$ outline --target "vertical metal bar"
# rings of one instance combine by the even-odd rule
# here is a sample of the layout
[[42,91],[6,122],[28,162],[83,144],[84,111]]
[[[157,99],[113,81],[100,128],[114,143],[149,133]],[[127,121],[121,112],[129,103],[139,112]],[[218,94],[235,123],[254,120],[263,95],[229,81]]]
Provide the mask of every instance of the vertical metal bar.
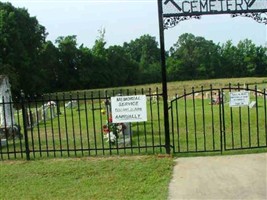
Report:
[[94,108],[94,97],[93,92],[91,92],[91,96],[92,110],[92,118],[93,124],[94,136],[95,150],[96,156],[98,152],[97,151],[97,146],[96,131],[95,119]]
[[[108,127],[108,132],[109,136],[108,134],[109,140],[108,138],[109,144],[108,144],[109,146],[109,154],[112,155],[112,148],[110,140],[110,131],[111,131],[109,127],[110,123],[111,109],[111,99],[108,97],[107,92],[106,90],[105,99],[106,112],[107,124],[106,124]],[[102,137],[103,139],[103,136]]]
[[43,116],[44,124],[45,133],[45,137],[46,151],[47,156],[49,156],[48,146],[48,142],[47,129],[46,118],[47,120],[47,110],[45,110],[44,103],[45,105],[44,97],[42,94],[42,108],[43,114],[42,112]]
[[6,105],[4,96],[3,95],[2,100],[3,104],[3,108],[4,124],[5,135],[6,141],[6,146],[8,158],[9,160],[10,158],[9,143],[8,138],[9,140],[9,131],[7,126],[6,117],[6,107],[5,109]]
[[256,97],[255,95],[256,100],[255,98],[256,102],[256,106],[257,104],[256,109],[256,118],[257,132],[257,143],[259,148],[260,146],[260,144],[259,139],[260,141],[259,132],[259,116],[258,101],[258,94],[257,85],[255,85],[255,93]]
[[[211,107],[212,121],[212,138],[213,150],[215,150],[215,145],[214,134],[215,130],[214,125],[214,107],[212,101],[211,103]],[[220,91],[218,89],[218,100],[219,98],[218,106],[220,105],[222,100],[221,97]],[[211,83],[210,85],[210,90],[212,94],[213,89]]]
[[194,123],[193,121],[194,125],[194,135],[195,145],[195,149],[196,153],[198,151],[197,136],[197,130],[196,126],[197,128],[196,121],[196,107],[195,96],[195,92],[194,87],[192,87],[193,101],[193,119]]
[[[249,141],[249,147],[251,147],[251,125],[250,127],[251,119],[250,117],[251,115],[249,106],[247,106],[248,118],[248,129],[249,139],[248,137]],[[248,92],[249,88],[248,90],[248,85],[246,85],[246,89]]]
[[239,133],[240,145],[241,149],[243,146],[243,144],[242,139],[243,141],[242,134],[242,118],[241,120],[242,116],[242,110],[240,106],[238,109],[239,119],[238,117],[239,121]]
[[78,111],[77,109],[78,115],[79,131],[80,136],[79,140],[80,138],[80,146],[82,154],[82,156],[84,155],[83,142],[82,126],[81,123],[81,112],[82,110],[80,105],[80,101],[79,92],[77,92],[77,103],[78,109],[77,107]]
[[55,108],[56,104],[55,106],[54,102],[52,102],[51,98],[51,94],[49,94],[50,110],[50,116],[51,130],[52,138],[52,142],[54,157],[56,157],[56,152],[55,143],[55,139],[54,124],[54,119],[53,121],[55,113]]
[[[144,129],[145,143],[145,147],[146,153],[148,149],[147,140],[147,133],[146,126],[146,122],[143,122]],[[144,90],[142,87],[141,91],[142,95],[144,94]]]
[[28,109],[29,107],[30,121],[30,127],[29,125],[31,136],[31,142],[32,148],[33,156],[35,159],[35,149],[34,140],[33,129],[33,125],[35,125],[31,123],[33,122],[32,116],[32,112],[31,107],[29,102],[29,106]]
[[75,129],[75,124],[73,110],[73,102],[72,93],[69,93],[71,104],[70,103],[71,107],[71,118],[72,130],[72,134],[74,149],[74,153],[76,157],[77,155],[76,144]]
[[[60,110],[60,102],[58,98],[58,94],[56,92],[56,100],[57,112],[57,116],[58,130],[59,136],[58,134],[59,140],[60,150],[60,154],[61,158],[63,156],[62,147],[62,139],[61,130],[60,115],[61,115]],[[63,105],[64,107],[66,106],[64,105]]]
[[39,124],[41,116],[39,116],[38,107],[37,101],[37,97],[35,94],[34,98],[35,106],[35,110],[37,114],[36,115],[37,123],[36,121],[37,129],[37,134],[39,149],[39,154],[41,158],[42,156],[42,147],[41,142],[40,129]]
[[167,89],[167,84],[166,67],[165,48],[164,36],[163,17],[162,0],[158,0],[158,12],[159,28],[160,42],[161,60],[162,79],[163,98],[164,108],[164,116],[165,134],[165,143],[166,153],[169,154],[170,154],[170,142],[169,125],[168,106],[168,101],[167,96],[168,98]]
[[[122,137],[123,143],[122,141],[123,144],[124,154],[126,154],[126,149],[125,136],[123,133],[122,135],[123,139]],[[125,95],[122,91],[122,88],[120,91],[120,94]],[[128,95],[128,93],[125,94]],[[118,144],[118,143],[117,142],[117,144]]]
[[219,116],[220,124],[219,122],[220,130],[220,149],[222,155],[223,152],[223,136],[224,138],[224,146],[225,144],[225,129],[224,114],[224,102],[225,102],[224,98],[224,94],[223,89],[218,91],[221,96],[221,103],[219,105]]
[[[236,148],[235,147],[234,133],[233,122],[233,114],[232,107],[230,107],[230,117],[231,129],[231,133],[232,139],[231,137],[232,141],[232,149]],[[229,91],[231,92],[232,91],[231,84],[230,82],[229,84]]]
[[[131,125],[133,124],[129,123],[129,127],[128,128],[130,129],[129,134],[130,132],[129,138],[130,136],[130,142],[131,154],[135,153],[133,151],[133,136],[131,128],[132,126]],[[130,93],[130,92],[128,88],[126,93],[129,97]]]
[[174,139],[175,141],[174,136],[174,116],[173,112],[174,114],[173,107],[173,101],[171,101],[169,109],[171,111],[170,115],[171,113],[171,120],[170,118],[171,122],[171,125],[170,123],[171,128],[171,132],[170,133],[172,136],[172,147],[173,145],[172,149],[173,147],[173,152],[175,152],[175,144]]
[[27,125],[27,115],[26,111],[25,98],[25,93],[24,95],[23,91],[21,91],[21,101],[22,111],[23,121],[24,133],[25,143],[25,147],[26,159],[29,160],[30,160],[30,153],[28,140]]
[[65,131],[67,146],[67,152],[69,158],[70,155],[69,142],[68,131],[68,127],[67,118],[66,114],[67,116],[65,102],[66,102],[65,97],[65,93],[63,93],[63,98],[64,112],[64,117],[65,127]]
[[205,115],[205,109],[204,100],[204,96],[203,92],[204,92],[203,86],[201,86],[201,91],[202,97],[201,95],[202,109],[202,116],[203,128],[203,132],[204,142],[203,140],[204,144],[204,151],[206,151],[206,130]]
[[[23,150],[22,143],[23,137],[21,137],[19,138],[19,142],[20,150],[21,158],[23,158]],[[21,121],[19,115],[20,115],[19,112],[19,108],[17,111],[17,122],[20,127],[21,127]],[[16,98],[16,103],[20,104],[21,105],[20,99],[19,101],[17,97]]]
[[177,132],[178,142],[177,140],[178,144],[178,152],[180,152],[180,133],[179,118],[179,101],[178,103],[179,99],[178,97],[176,100],[176,106],[175,111],[176,109],[176,114],[177,128],[176,126],[177,130]]
[[162,145],[161,130],[161,122],[160,124],[161,120],[160,114],[159,99],[159,90],[157,86],[156,90],[157,98],[157,102],[156,100],[157,104],[157,114],[158,114],[157,118],[158,128],[159,138],[160,152],[162,152]]
[[[16,134],[20,134],[20,132],[13,134],[13,146],[14,158],[16,158],[16,147],[15,140],[17,136],[16,136]],[[11,115],[12,116],[14,115],[12,107],[12,99],[10,95],[9,98],[9,102],[8,100],[9,108]],[[13,117],[11,117],[11,124],[12,130],[15,126],[13,125],[15,125],[13,119]],[[21,136],[19,135],[18,135],[19,138]]]
[[[116,142],[116,144],[117,156],[119,153],[119,149],[118,142]],[[120,89],[119,94],[122,95],[123,95],[122,89]],[[112,111],[110,110],[111,115],[112,115]],[[118,94],[114,95],[112,96],[117,96]],[[124,149],[124,155],[125,153],[125,147]],[[113,94],[114,94],[114,93],[113,92]],[[111,103],[111,102],[110,101],[110,103]]]
[[101,94],[99,89],[98,94],[98,100],[99,110],[100,122],[101,132],[101,136],[102,150],[104,156],[105,154],[105,150],[104,139],[102,133],[103,121],[102,123],[103,120],[102,119],[101,108],[102,110],[101,101]]
[[[138,149],[139,155],[141,153],[140,140],[140,135],[139,122],[136,123],[137,129],[137,135]],[[135,88],[134,93],[136,95],[137,95],[137,91]]]
[[[153,152],[154,154],[155,150],[154,144],[155,144],[154,140],[154,136],[153,121],[154,120],[153,117],[152,100],[151,95],[153,95],[151,92],[151,88],[149,88],[149,92],[150,98],[148,99],[150,99],[149,103],[150,109],[151,127],[152,139],[152,143]],[[155,97],[153,96],[152,96],[153,98]]]
[[87,98],[86,92],[84,92],[84,97],[85,111],[86,126],[87,143],[88,153],[90,156],[90,140],[89,127],[88,123],[89,121],[88,117]]
[[185,114],[184,112],[185,116],[185,120],[186,132],[185,131],[186,137],[186,147],[188,153],[189,150],[189,146],[188,142],[189,144],[188,137],[188,120],[187,105],[187,101],[186,90],[184,87],[184,102],[185,110],[184,108]]
[[[241,148],[243,148],[243,142],[242,133],[243,135],[242,126],[242,110],[240,106],[239,109],[239,128],[240,140]],[[240,91],[240,85],[238,82],[238,91]]]

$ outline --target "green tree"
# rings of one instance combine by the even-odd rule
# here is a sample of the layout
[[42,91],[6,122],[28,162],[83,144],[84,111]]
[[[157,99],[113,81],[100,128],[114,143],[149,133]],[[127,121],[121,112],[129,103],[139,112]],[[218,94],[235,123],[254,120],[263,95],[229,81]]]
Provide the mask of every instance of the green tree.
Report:
[[46,41],[43,45],[39,55],[39,63],[41,79],[43,80],[43,84],[42,87],[45,93],[46,92],[53,92],[58,91],[59,87],[58,83],[60,74],[60,70],[59,53],[58,48],[50,41]]
[[57,74],[58,80],[58,85],[60,89],[69,90],[75,89],[79,89],[79,83],[78,85],[79,75],[78,69],[79,67],[79,50],[77,47],[77,40],[75,35],[71,36],[61,37],[63,36],[57,37],[56,44],[58,44],[59,58],[59,69]]
[[167,60],[167,73],[171,80],[199,79],[202,78],[213,78],[217,76],[217,69],[220,64],[219,53],[219,46],[215,44],[211,41],[209,41],[202,37],[197,37],[192,34],[186,33],[179,37],[177,42],[170,48],[170,56]]
[[254,59],[255,65],[255,70],[254,75],[257,76],[267,76],[267,47],[258,46],[260,47],[256,47],[256,55]]
[[146,34],[134,40],[133,40],[128,43],[124,42],[123,47],[127,55],[129,55],[131,59],[138,63],[139,67],[139,69],[135,69],[140,72],[139,79],[140,83],[146,83],[155,82],[159,81],[159,77],[161,77],[160,62],[160,50],[158,46],[158,41],[157,43],[156,38],[151,36],[147,34]]
[[95,77],[92,70],[93,66],[94,57],[92,51],[88,48],[81,45],[79,48],[79,63],[78,72],[80,89],[84,89],[93,88],[97,86],[92,85],[92,81],[94,78]]
[[106,57],[106,51],[105,47],[106,43],[105,38],[105,30],[104,28],[99,30],[98,31],[99,35],[97,39],[96,38],[95,43],[92,49],[92,52],[94,56],[105,59]]
[[38,65],[38,57],[40,50],[42,46],[45,41],[46,35],[45,28],[39,24],[36,18],[30,16],[26,9],[22,8],[17,8],[13,7],[10,3],[4,3],[0,2],[0,72],[1,74],[5,74],[9,76],[12,87],[13,92],[18,93],[20,89],[24,89],[26,93],[31,93],[35,91],[40,89],[40,85],[42,81],[40,77]]
[[138,63],[131,59],[129,55],[127,54],[126,53],[124,48],[120,46],[114,45],[116,46],[110,46],[107,50],[107,57],[108,67],[107,72],[109,75],[110,82],[113,86],[117,86],[132,85],[137,83],[139,73],[138,70]]
[[237,54],[236,54],[238,62],[237,63],[236,67],[238,68],[234,69],[239,72],[240,76],[252,76],[255,74],[256,62],[255,64],[256,50],[256,45],[250,40],[246,39],[242,41],[240,41],[237,45]]

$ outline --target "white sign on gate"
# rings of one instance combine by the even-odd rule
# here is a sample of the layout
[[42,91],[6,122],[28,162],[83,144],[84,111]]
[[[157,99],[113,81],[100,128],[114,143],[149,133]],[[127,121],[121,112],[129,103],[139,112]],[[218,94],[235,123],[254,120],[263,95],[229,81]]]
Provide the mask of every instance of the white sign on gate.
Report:
[[230,92],[230,104],[229,102],[230,107],[235,107],[248,106],[250,101],[249,91],[240,91],[238,92]]
[[115,123],[136,122],[137,122],[147,121],[147,115],[146,100],[146,96],[144,95],[137,95],[133,96],[121,96],[111,97],[111,102],[112,118],[112,122]]

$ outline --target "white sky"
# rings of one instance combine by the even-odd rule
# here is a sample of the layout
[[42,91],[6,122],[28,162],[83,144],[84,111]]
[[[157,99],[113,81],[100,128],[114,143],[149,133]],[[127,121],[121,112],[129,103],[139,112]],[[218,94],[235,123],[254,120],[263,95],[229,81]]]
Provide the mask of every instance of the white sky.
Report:
[[[10,1],[14,7],[23,7],[27,9],[31,16],[36,16],[40,24],[46,27],[46,31],[49,33],[47,40],[55,41],[58,36],[77,35],[77,40],[79,45],[83,43],[87,47],[91,48],[98,35],[98,30],[104,27],[106,31],[105,38],[107,42],[107,46],[112,45],[121,45],[125,42],[129,42],[145,34],[154,35],[159,43],[159,38],[157,4],[157,0],[90,0],[77,1],[71,0],[3,0],[3,2]],[[253,41],[257,45],[265,45],[267,41],[267,26],[259,23],[250,18],[244,17],[239,17],[233,18],[229,15],[211,15],[209,16],[204,16],[199,20],[194,19],[183,21],[175,27],[165,31],[165,45],[167,51],[177,40],[180,35],[187,32],[199,36],[203,36],[208,40],[212,40],[216,43],[224,43],[228,40],[232,40],[234,44],[247,38]]]

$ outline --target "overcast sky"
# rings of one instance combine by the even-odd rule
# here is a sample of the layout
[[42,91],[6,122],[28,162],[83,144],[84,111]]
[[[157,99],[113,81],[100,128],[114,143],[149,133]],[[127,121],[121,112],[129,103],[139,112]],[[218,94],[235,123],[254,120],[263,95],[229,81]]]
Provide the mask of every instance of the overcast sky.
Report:
[[[47,38],[53,42],[58,36],[77,35],[77,40],[79,45],[83,43],[87,47],[91,48],[98,35],[98,29],[105,28],[106,32],[105,37],[107,42],[107,46],[112,45],[121,45],[125,42],[129,42],[145,34],[155,36],[159,42],[158,20],[157,5],[157,0],[97,0],[85,0],[81,1],[75,0],[9,0],[14,7],[23,7],[27,9],[31,16],[36,16],[40,24],[46,27],[46,30],[49,34]],[[191,33],[197,36],[203,36],[208,40],[212,40],[216,43],[224,43],[228,40],[232,40],[234,44],[247,38],[253,41],[257,45],[265,45],[267,40],[267,26],[259,23],[250,18],[242,17],[231,18],[231,15],[211,15],[209,16],[204,16],[199,20],[193,19],[182,22],[175,27],[165,31],[165,43],[167,51],[177,40],[179,36],[184,33]]]

